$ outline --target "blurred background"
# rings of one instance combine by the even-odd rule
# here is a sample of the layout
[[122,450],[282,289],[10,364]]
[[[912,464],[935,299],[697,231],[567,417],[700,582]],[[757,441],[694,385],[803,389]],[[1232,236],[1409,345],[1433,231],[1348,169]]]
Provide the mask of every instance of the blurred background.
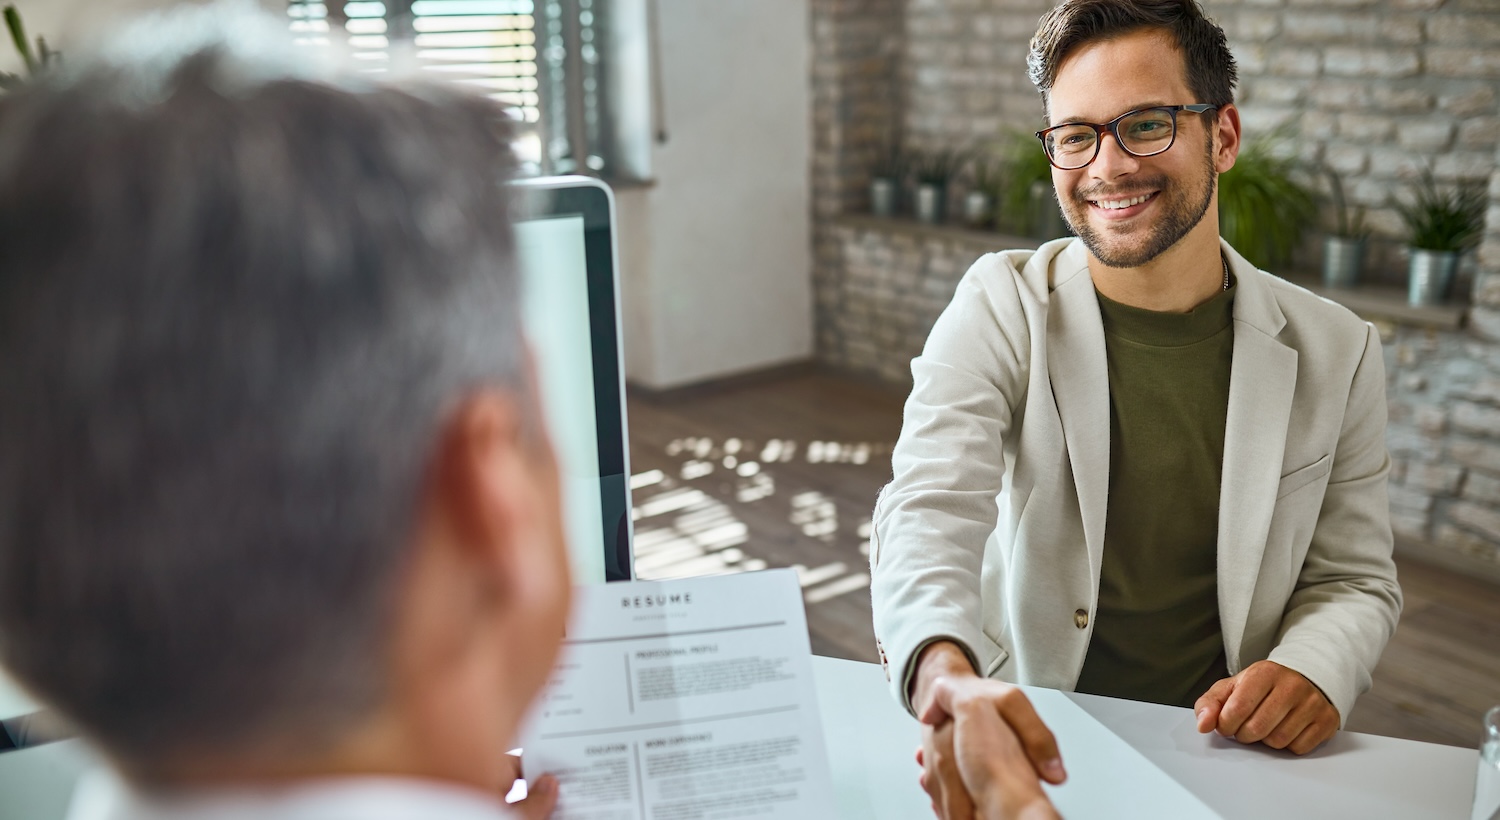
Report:
[[[889,471],[912,359],[967,266],[981,254],[1064,236],[1044,156],[1030,134],[1042,125],[1041,102],[1024,75],[1025,50],[1047,0],[263,0],[298,45],[310,49],[345,49],[372,72],[419,70],[485,90],[508,106],[521,127],[516,147],[528,174],[587,173],[605,178],[616,191],[638,576],[647,579],[793,565],[801,575],[815,653],[873,661],[867,559],[869,510]],[[1225,28],[1240,66],[1239,100],[1249,141],[1237,167],[1220,181],[1224,233],[1255,263],[1346,305],[1379,327],[1387,355],[1393,518],[1407,603],[1401,626],[1348,728],[1473,748],[1481,714],[1500,699],[1500,95],[1500,3],[1495,0],[1205,0],[1206,10]],[[128,15],[173,4],[171,0],[19,0],[7,15],[16,48],[0,48],[7,84],[82,50]]]

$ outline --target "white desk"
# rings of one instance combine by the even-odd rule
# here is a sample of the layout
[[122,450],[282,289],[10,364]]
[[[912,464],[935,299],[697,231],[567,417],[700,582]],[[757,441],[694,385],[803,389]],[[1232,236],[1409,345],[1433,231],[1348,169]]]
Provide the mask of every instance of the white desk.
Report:
[[[1345,732],[1306,758],[1196,733],[1192,714],[1185,709],[1045,690],[1029,690],[1040,710],[1063,716],[1073,704],[1098,723],[1077,720],[1058,733],[1073,792],[1053,795],[1061,802],[1107,808],[1086,813],[1109,818],[1297,818],[1467,818],[1472,797],[1477,751]],[[918,725],[892,701],[879,666],[827,658],[814,658],[814,669],[836,795],[845,820],[920,820],[931,816],[925,794],[918,788],[914,752],[918,742]],[[0,819],[55,820],[62,817],[75,779],[93,760],[82,743],[70,741],[0,755]],[[0,719],[31,708],[0,681]],[[1171,797],[1172,813],[1152,794],[1153,785],[1169,780],[1181,786],[1187,797]]]
[[[1191,710],[1071,693],[1027,689],[1039,708],[1061,697],[1078,706],[1112,735],[1197,798],[1207,809],[1201,816],[1287,820],[1302,818],[1427,819],[1468,818],[1478,759],[1474,750],[1341,731],[1318,751],[1304,757],[1197,733]],[[893,702],[880,666],[825,658],[813,659],[836,791],[845,818],[919,818],[930,815],[925,795],[918,787],[914,752],[918,742],[918,724]],[[1070,777],[1068,787],[1095,790],[1091,804],[1108,803],[1100,782],[1129,772],[1110,772],[1105,739],[1057,734]],[[1124,801],[1097,813],[1102,817],[1178,817],[1155,806]],[[1137,782],[1113,783],[1117,794],[1141,793]],[[1082,735],[1088,727],[1069,727]]]

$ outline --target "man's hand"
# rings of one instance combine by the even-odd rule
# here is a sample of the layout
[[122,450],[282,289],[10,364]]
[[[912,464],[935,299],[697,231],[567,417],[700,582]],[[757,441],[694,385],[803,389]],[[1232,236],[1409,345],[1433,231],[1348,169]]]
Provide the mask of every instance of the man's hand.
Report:
[[932,800],[934,812],[945,820],[1012,818],[1056,818],[1056,813],[1041,788],[1039,778],[1058,784],[1066,778],[1054,738],[1018,687],[978,677],[956,645],[940,643],[928,648],[919,663],[915,692],[923,725],[923,744],[916,757],[923,770],[920,781]]
[[[522,820],[545,820],[551,816],[557,804],[559,791],[557,779],[550,775],[544,775],[530,782],[527,797],[509,805],[511,811]],[[507,792],[514,787],[514,783],[522,778],[521,756],[507,754],[505,757],[507,769],[502,778],[502,782],[509,784],[504,788]]]
[[1287,749],[1298,755],[1306,754],[1330,738],[1341,724],[1338,712],[1320,690],[1300,673],[1265,659],[1248,666],[1236,676],[1218,681],[1195,703],[1199,733],[1214,731],[1243,743],[1262,742],[1273,749]]

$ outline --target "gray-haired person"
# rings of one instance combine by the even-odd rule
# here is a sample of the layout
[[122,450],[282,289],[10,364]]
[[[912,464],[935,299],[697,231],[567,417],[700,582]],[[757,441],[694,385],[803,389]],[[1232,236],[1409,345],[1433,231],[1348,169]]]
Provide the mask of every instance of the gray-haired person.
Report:
[[555,780],[541,777],[518,809],[502,801],[518,772],[506,749],[557,655],[570,595],[557,476],[520,330],[517,281],[503,180],[510,172],[507,128],[490,102],[433,86],[311,80],[201,41],[173,58],[158,51],[75,69],[0,100],[0,664],[102,750],[115,773],[84,782],[75,818],[481,818],[546,816],[557,798]]

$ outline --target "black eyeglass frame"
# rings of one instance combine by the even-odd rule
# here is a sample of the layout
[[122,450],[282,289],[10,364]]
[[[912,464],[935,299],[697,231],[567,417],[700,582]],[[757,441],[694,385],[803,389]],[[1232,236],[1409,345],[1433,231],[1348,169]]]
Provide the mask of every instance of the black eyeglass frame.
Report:
[[[1052,166],[1062,170],[1079,170],[1091,164],[1097,157],[1103,142],[1102,137],[1107,132],[1113,135],[1120,148],[1132,156],[1144,158],[1164,153],[1174,145],[1177,132],[1176,114],[1181,111],[1203,114],[1223,107],[1215,104],[1186,104],[1182,105],[1150,106],[1125,112],[1107,123],[1102,124],[1083,122],[1066,122],[1035,132],[1035,136],[1041,141],[1044,153]],[[1146,153],[1139,153],[1130,149],[1120,135],[1118,129],[1121,122],[1130,117],[1145,112],[1159,110],[1168,111],[1171,117],[1173,128],[1172,136],[1167,145],[1159,150]],[[1088,160],[1079,165],[1067,167],[1058,164],[1047,147],[1046,135],[1060,128],[1086,126],[1095,130],[1094,151]]]

